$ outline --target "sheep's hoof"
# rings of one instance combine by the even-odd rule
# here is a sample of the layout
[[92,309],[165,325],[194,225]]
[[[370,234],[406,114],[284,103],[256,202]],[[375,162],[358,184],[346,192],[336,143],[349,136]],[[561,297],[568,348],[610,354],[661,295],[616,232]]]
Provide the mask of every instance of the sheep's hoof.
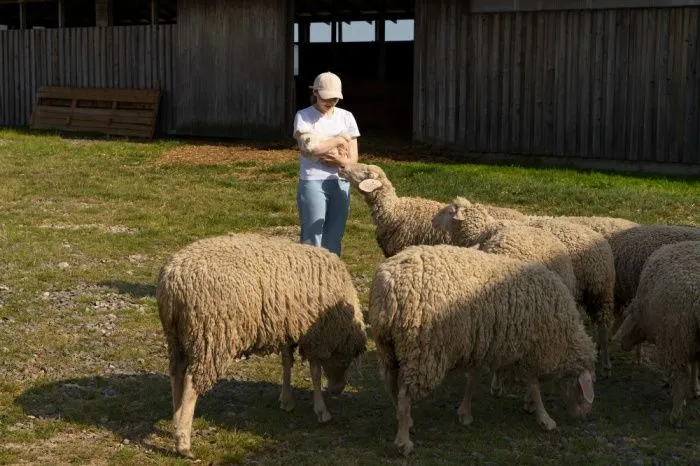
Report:
[[188,459],[194,459],[195,457],[192,453],[189,447],[187,448],[179,448],[179,447],[175,450],[177,450],[178,454]]
[[546,416],[539,418],[538,421],[541,427],[546,431],[550,431],[556,429],[557,425],[555,421],[548,416]]
[[293,397],[294,396],[286,395],[281,395],[280,398],[280,408],[288,412],[294,410],[295,406],[295,401]]
[[402,439],[397,437],[394,442],[400,454],[404,456],[409,456],[413,450],[414,444],[410,439]]
[[464,426],[468,426],[472,424],[474,420],[472,415],[468,413],[458,413],[460,423]]
[[533,402],[528,400],[524,402],[523,407],[523,408],[526,413],[533,414],[536,410],[536,408]]
[[682,414],[679,414],[672,412],[670,416],[670,423],[673,428],[677,429],[681,428]]
[[321,423],[325,423],[331,420],[332,418],[330,412],[326,410],[324,410],[316,413],[318,422]]

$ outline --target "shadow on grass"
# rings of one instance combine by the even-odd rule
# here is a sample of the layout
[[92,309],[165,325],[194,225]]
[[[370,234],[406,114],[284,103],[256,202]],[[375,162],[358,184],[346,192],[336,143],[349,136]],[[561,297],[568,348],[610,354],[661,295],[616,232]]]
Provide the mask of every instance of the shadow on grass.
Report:
[[134,283],[121,280],[105,280],[98,283],[101,286],[107,286],[115,289],[122,294],[126,294],[138,299],[148,297],[155,298],[156,287],[152,284]]
[[[458,423],[456,411],[462,395],[465,377],[459,372],[451,373],[441,387],[426,399],[413,404],[415,459],[422,464],[438,464],[455,461],[479,463],[483,460],[528,462],[540,459],[563,460],[573,453],[580,460],[593,450],[597,459],[666,457],[671,461],[689,440],[697,426],[697,405],[688,408],[686,432],[679,435],[665,424],[670,406],[670,395],[657,374],[645,367],[617,361],[615,378],[598,380],[593,418],[585,423],[570,419],[562,400],[551,386],[543,384],[543,399],[548,410],[560,427],[554,432],[542,432],[533,417],[522,410],[523,387],[513,384],[507,387],[508,395],[497,399],[488,393],[488,376],[481,377],[474,399],[474,425],[465,428]],[[268,459],[291,455],[303,462],[322,450],[337,455],[336,461],[353,459],[354,464],[363,464],[357,457],[392,462],[400,460],[392,444],[396,431],[395,410],[377,375],[374,351],[366,355],[361,376],[351,372],[349,388],[339,397],[324,395],[333,419],[329,424],[318,424],[313,411],[308,366],[304,365],[295,377],[294,388],[296,409],[288,414],[278,408],[279,383],[249,380],[243,375],[221,380],[197,401],[192,445],[194,453],[221,440],[217,435],[252,434],[272,441],[271,451],[256,451],[255,455]],[[164,374],[135,374],[68,379],[34,387],[15,399],[26,413],[41,418],[55,419],[107,429],[158,454],[173,456],[171,422],[172,411],[169,378]],[[255,365],[259,358],[236,364]],[[218,444],[217,451],[227,447]]]

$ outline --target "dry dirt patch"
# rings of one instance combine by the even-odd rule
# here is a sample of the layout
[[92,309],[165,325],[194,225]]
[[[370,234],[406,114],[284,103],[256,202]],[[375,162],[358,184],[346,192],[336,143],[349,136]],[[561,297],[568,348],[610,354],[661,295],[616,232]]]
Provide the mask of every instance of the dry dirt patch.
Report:
[[226,165],[238,162],[254,162],[269,165],[297,160],[298,153],[293,149],[293,145],[279,145],[267,147],[263,147],[244,144],[189,144],[174,148],[165,152],[160,159],[154,162],[151,166],[159,166],[172,163],[194,165]]

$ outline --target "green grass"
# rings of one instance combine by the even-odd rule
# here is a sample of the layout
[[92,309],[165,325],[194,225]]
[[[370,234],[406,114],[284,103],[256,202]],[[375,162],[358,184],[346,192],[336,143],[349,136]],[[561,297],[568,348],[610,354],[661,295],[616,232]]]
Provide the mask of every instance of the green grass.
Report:
[[[167,358],[154,298],[156,274],[167,256],[193,240],[233,231],[275,231],[294,236],[298,222],[295,203],[296,161],[282,148],[272,150],[281,155],[278,162],[246,156],[243,145],[230,146],[231,160],[204,160],[201,164],[157,163],[168,151],[186,149],[186,142],[166,141],[147,143],[70,138],[22,131],[0,131],[0,463],[189,464],[172,454],[170,390],[167,375]],[[432,396],[414,405],[414,464],[647,464],[700,461],[695,432],[700,428],[699,404],[689,401],[684,428],[675,431],[666,425],[671,397],[652,367],[632,364],[628,355],[615,348],[613,378],[598,380],[594,418],[585,424],[571,421],[551,387],[546,387],[546,405],[559,425],[557,432],[541,433],[532,417],[522,412],[518,387],[503,399],[490,397],[486,377],[479,386],[474,408],[475,424],[467,429],[458,424],[456,412],[463,386],[463,376],[452,374]],[[278,357],[253,357],[230,368],[229,375],[198,401],[192,448],[203,464],[405,464],[394,452],[395,412],[379,381],[372,343],[360,374],[353,374],[346,394],[327,400],[334,421],[318,426],[311,408],[309,367],[297,363],[293,372],[298,409],[288,414],[276,407],[281,372]],[[382,165],[400,193],[447,201],[460,194],[478,201],[518,208],[526,213],[619,216],[642,222],[700,224],[699,180],[570,170],[430,162],[436,154],[419,148],[396,148],[373,141],[361,142],[362,158]],[[382,260],[366,205],[355,191],[342,252],[364,303],[373,271]],[[408,151],[411,161],[392,161],[388,154]]]

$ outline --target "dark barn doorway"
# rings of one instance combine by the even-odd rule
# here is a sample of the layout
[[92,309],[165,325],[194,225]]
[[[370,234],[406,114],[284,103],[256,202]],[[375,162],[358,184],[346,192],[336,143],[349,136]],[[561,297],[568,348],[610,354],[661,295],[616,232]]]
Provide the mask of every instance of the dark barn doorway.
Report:
[[308,87],[316,75],[325,71],[332,71],[340,76],[343,81],[344,100],[339,105],[353,112],[362,133],[377,136],[412,137],[413,57],[413,34],[414,0],[392,0],[374,2],[351,0],[296,0],[294,34],[296,106],[294,110],[308,106],[310,91]]

